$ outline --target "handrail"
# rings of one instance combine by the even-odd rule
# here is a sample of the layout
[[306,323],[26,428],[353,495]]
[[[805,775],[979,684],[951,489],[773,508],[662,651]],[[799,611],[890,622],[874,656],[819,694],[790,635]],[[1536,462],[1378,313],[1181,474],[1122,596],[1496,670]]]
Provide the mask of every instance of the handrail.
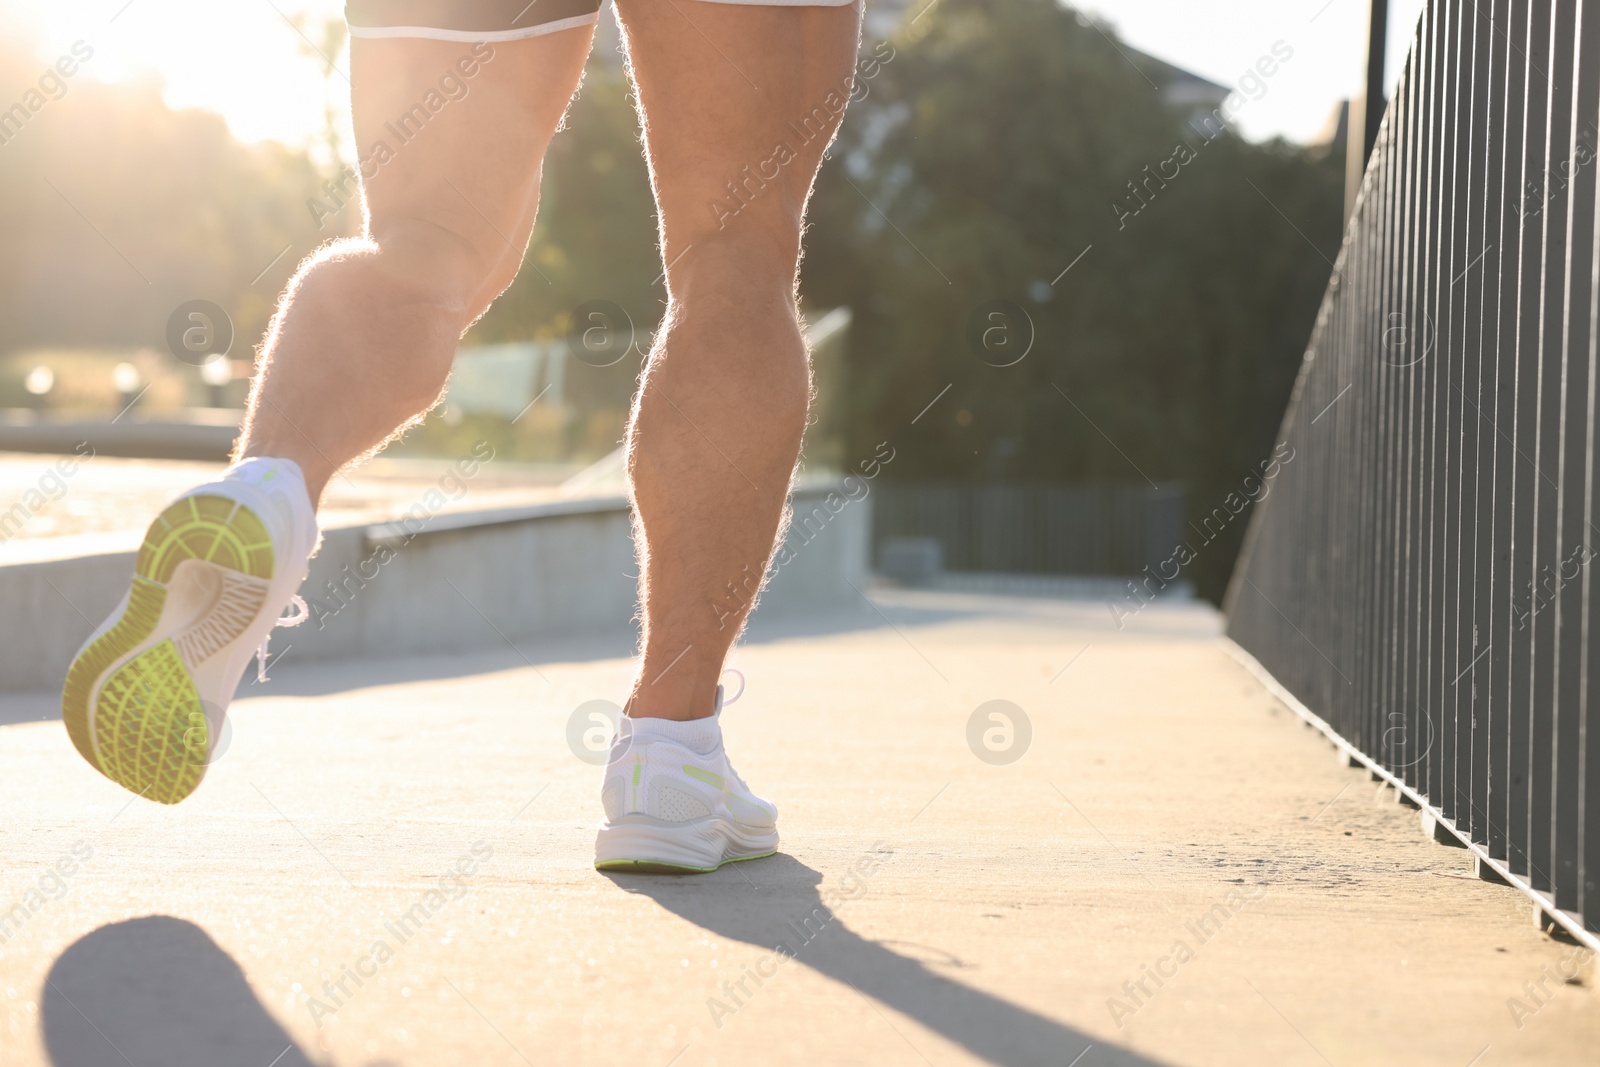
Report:
[[1595,0],[1432,0],[1422,15],[1410,58],[1385,116],[1279,439],[1296,454],[1255,514],[1228,600],[1228,634],[1271,678],[1381,775],[1397,784],[1480,855],[1480,869],[1522,887],[1554,921],[1577,933],[1595,930],[1600,904],[1600,596],[1590,562],[1600,551],[1600,374],[1600,231],[1596,227],[1600,138],[1600,3]]

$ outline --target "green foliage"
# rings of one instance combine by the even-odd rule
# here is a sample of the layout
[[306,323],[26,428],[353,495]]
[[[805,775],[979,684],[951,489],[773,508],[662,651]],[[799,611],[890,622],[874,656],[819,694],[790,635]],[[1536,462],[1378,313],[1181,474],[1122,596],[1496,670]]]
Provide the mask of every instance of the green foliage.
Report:
[[[803,291],[816,306],[848,302],[856,311],[849,384],[839,395],[856,454],[887,438],[899,449],[893,478],[946,480],[1183,482],[1192,515],[1206,514],[1269,453],[1340,238],[1343,169],[1282,144],[1252,146],[1226,133],[1211,141],[1163,103],[1152,83],[1096,28],[1050,0],[943,0],[893,42],[894,54],[867,85],[819,182]],[[992,299],[1024,307],[1037,335],[1030,354],[1013,367],[986,364],[967,339],[974,313]],[[1188,570],[1205,596],[1220,597],[1245,525],[1241,517]],[[1171,157],[1182,143],[1197,155],[1131,218],[1129,184]],[[953,386],[925,416],[912,421],[948,384]]]
[[[0,151],[0,354],[38,346],[147,346],[164,352],[166,319],[180,302],[209,298],[230,312],[237,328],[234,356],[246,358],[269,320],[277,295],[298,261],[331,233],[318,233],[305,206],[322,179],[303,154],[275,144],[242,145],[233,139],[221,117],[201,111],[170,111],[153,84],[106,86],[82,72],[67,81],[64,95],[45,104]],[[14,46],[0,45],[0,102],[11,103],[45,66],[41,60]]]

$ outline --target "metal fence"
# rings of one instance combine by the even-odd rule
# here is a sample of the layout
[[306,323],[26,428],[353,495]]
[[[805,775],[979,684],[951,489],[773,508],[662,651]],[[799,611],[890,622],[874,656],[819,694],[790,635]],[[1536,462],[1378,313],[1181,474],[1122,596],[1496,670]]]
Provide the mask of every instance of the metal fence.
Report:
[[977,485],[889,482],[874,489],[873,532],[874,560],[886,539],[911,536],[932,538],[942,546],[944,567],[948,570],[1024,574],[1127,576],[1161,564],[1184,537],[1184,494],[1181,488],[1107,485]]
[[1600,517],[1596,462],[1600,232],[1595,228],[1600,111],[1600,3],[1595,0],[1442,0],[1430,3],[1384,121],[1281,433],[1298,456],[1255,517],[1228,599],[1229,635],[1304,707],[1477,852],[1480,873],[1517,884],[1578,937],[1600,918],[1600,631],[1592,546]]

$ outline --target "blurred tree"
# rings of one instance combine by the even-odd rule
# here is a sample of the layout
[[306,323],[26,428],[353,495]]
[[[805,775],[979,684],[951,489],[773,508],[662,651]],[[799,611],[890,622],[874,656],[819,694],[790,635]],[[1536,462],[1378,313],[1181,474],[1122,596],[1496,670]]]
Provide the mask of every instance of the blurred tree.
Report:
[[[1053,0],[942,0],[893,39],[893,54],[867,82],[820,181],[802,291],[819,307],[848,302],[856,309],[849,388],[840,396],[859,456],[886,438],[899,450],[888,476],[904,480],[1184,482],[1192,516],[1206,515],[1268,455],[1341,237],[1342,169],[1284,144],[1250,145],[1227,133],[1210,140],[1162,101],[1153,81],[1096,26]],[[984,305],[999,299],[1024,309],[1036,337],[1030,354],[1010,367],[972,342]],[[1187,574],[1207,597],[1221,597],[1246,521],[1242,515],[1193,564]],[[920,419],[920,412],[949,384],[952,388]]]
[[[323,178],[302,153],[274,143],[239,144],[213,112],[168,110],[155,83],[107,86],[83,74],[67,80],[65,92],[36,112],[0,152],[0,354],[32,346],[145,346],[164,351],[167,319],[180,303],[203,298],[222,306],[235,321],[235,357],[248,358],[294,265],[323,239],[305,206]],[[39,77],[44,63],[13,45],[0,51],[0,100],[11,102]]]

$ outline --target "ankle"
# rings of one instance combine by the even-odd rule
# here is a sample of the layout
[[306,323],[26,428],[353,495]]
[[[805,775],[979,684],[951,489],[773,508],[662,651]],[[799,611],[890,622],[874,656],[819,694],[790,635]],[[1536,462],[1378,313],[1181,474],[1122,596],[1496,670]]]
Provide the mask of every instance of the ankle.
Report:
[[274,448],[270,441],[264,438],[260,440],[252,439],[229,466],[231,471],[252,460],[275,460],[289,463],[296,469],[314,511],[319,510],[322,496],[327,484],[331,479],[333,472],[325,460],[318,456],[303,456],[297,449],[287,446]]
[[656,679],[652,684],[646,671],[642,671],[625,706],[625,712],[632,719],[661,719],[685,722],[708,718],[716,713],[718,706],[716,673],[706,680],[694,679],[686,671],[684,679],[675,682],[666,671],[656,675]]

